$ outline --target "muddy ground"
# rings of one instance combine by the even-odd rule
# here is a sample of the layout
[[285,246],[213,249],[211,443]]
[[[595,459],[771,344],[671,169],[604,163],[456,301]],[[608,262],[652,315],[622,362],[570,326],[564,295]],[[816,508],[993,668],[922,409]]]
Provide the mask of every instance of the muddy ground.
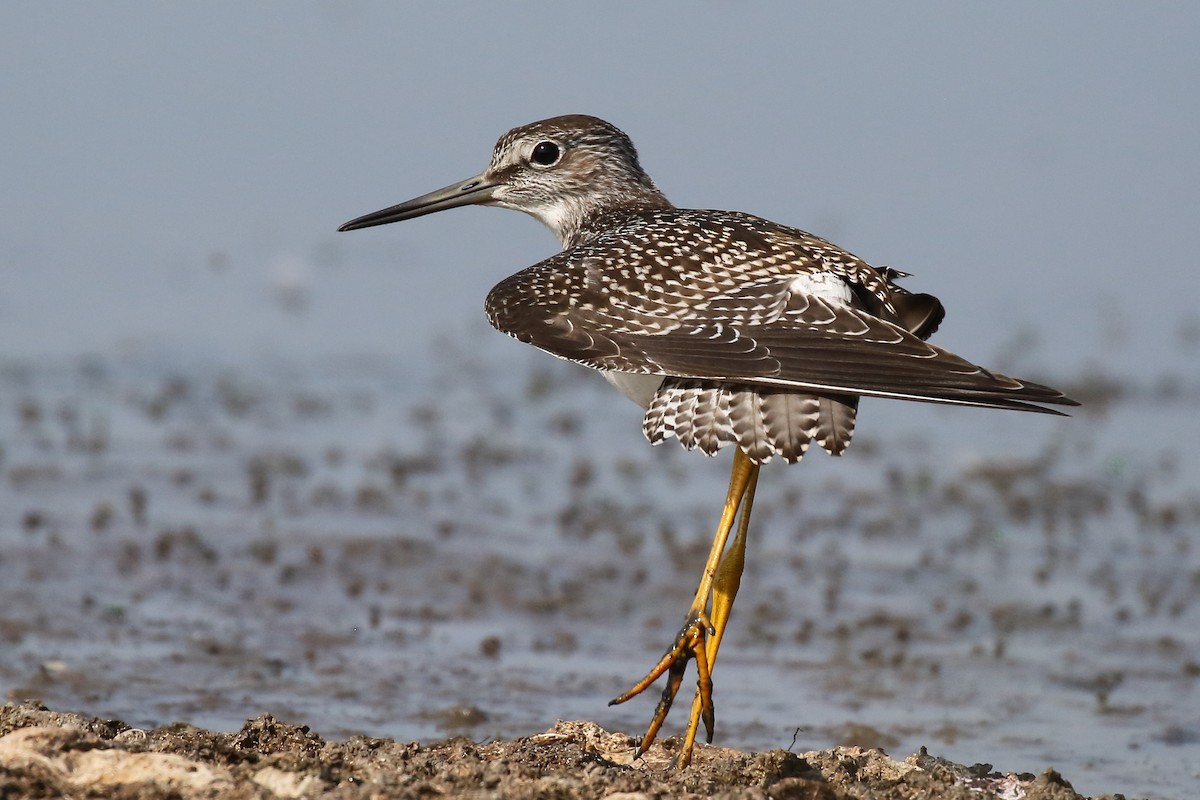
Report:
[[536,798],[633,800],[660,797],[772,798],[804,800],[838,800],[854,798],[906,798],[1068,800],[1080,797],[1063,777],[1051,769],[1039,775],[995,773],[989,764],[958,765],[923,751],[898,762],[880,750],[846,747],[803,753],[776,750],[753,755],[715,747],[699,747],[694,765],[683,772],[669,767],[676,739],[657,744],[640,760],[632,761],[634,740],[627,735],[607,732],[591,722],[561,722],[544,733],[518,739],[476,742],[462,736],[426,745],[363,737],[326,742],[306,726],[291,725],[266,715],[250,720],[236,733],[212,732],[182,723],[148,730],[133,728],[121,722],[52,711],[33,703],[0,707],[0,798],[101,797],[146,800],[173,798],[425,798],[442,796],[472,798]]
[[[393,359],[271,364],[253,370],[90,357],[56,363],[0,362],[0,688],[5,699],[83,713],[85,733],[21,733],[5,745],[23,790],[67,786],[66,766],[148,752],[199,758],[222,792],[273,766],[281,786],[351,794],[427,782],[453,794],[476,781],[539,779],[527,791],[585,797],[623,791],[668,795],[727,786],[822,798],[860,790],[882,757],[853,751],[928,752],[965,764],[990,762],[1000,774],[1061,772],[1084,795],[1187,798],[1200,771],[1200,453],[1180,431],[1194,430],[1200,385],[1180,375],[1152,385],[1079,374],[1063,386],[1088,404],[1071,420],[865,401],[853,448],[840,460],[813,453],[799,466],[767,465],[760,483],[744,579],[715,674],[716,744],[763,757],[707,749],[693,772],[660,773],[663,749],[630,767],[628,737],[645,729],[658,690],[612,708],[607,706],[662,654],[693,594],[725,488],[729,453],[711,459],[642,440],[636,410],[595,377],[483,332],[420,363]],[[917,797],[957,784],[926,768],[896,783]],[[4,730],[54,721],[9,708]],[[590,719],[613,735],[577,723],[545,736],[558,719]],[[668,747],[684,725],[678,710],[662,729]],[[1021,790],[1067,791],[1044,776]]]

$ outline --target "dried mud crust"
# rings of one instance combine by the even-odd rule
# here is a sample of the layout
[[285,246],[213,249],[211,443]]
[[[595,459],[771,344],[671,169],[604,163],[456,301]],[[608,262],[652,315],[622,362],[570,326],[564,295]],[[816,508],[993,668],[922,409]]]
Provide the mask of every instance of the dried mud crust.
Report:
[[668,768],[676,739],[654,746],[642,760],[632,761],[634,740],[627,735],[607,732],[590,722],[561,722],[545,733],[514,740],[478,744],[462,738],[426,745],[360,737],[329,743],[305,726],[289,725],[267,715],[250,720],[238,732],[212,732],[181,723],[150,730],[134,729],[120,722],[52,711],[36,703],[0,706],[0,798],[84,797],[127,798],[493,798],[607,798],[611,800],[676,797],[838,799],[847,798],[1027,798],[1031,800],[1068,800],[1081,797],[1052,769],[1040,775],[1000,775],[986,765],[960,766],[922,752],[897,762],[881,751],[849,747],[799,754],[778,750],[752,755],[715,747],[699,747],[692,767],[682,772]]

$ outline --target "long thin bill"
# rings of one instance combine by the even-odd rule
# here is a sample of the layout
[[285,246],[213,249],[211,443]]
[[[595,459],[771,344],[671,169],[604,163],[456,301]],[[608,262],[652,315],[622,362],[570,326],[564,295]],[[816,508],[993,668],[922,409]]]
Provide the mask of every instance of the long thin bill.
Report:
[[457,183],[402,203],[354,219],[338,227],[339,231],[348,231],[371,227],[414,218],[459,206],[488,203],[491,199],[498,185],[487,182],[482,175]]

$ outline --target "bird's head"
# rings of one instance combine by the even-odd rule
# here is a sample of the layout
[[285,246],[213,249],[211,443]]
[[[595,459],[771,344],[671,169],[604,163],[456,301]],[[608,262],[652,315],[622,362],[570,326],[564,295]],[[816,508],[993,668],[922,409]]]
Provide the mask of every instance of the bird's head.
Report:
[[495,145],[489,166],[479,175],[394,206],[352,220],[338,229],[346,231],[410,219],[450,208],[467,205],[487,205],[514,209],[530,214],[549,226],[565,246],[574,242],[587,219],[620,208],[662,208],[670,205],[641,167],[630,137],[614,126],[593,116],[573,115],[552,118],[516,128],[503,135]]

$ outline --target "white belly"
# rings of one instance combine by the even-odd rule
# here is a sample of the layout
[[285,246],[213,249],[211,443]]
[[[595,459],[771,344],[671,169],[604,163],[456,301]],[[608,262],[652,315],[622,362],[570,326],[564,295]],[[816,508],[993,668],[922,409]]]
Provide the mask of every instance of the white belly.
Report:
[[601,373],[608,382],[625,396],[632,400],[644,409],[648,408],[656,392],[664,379],[663,375],[640,374],[612,371],[601,371]]

